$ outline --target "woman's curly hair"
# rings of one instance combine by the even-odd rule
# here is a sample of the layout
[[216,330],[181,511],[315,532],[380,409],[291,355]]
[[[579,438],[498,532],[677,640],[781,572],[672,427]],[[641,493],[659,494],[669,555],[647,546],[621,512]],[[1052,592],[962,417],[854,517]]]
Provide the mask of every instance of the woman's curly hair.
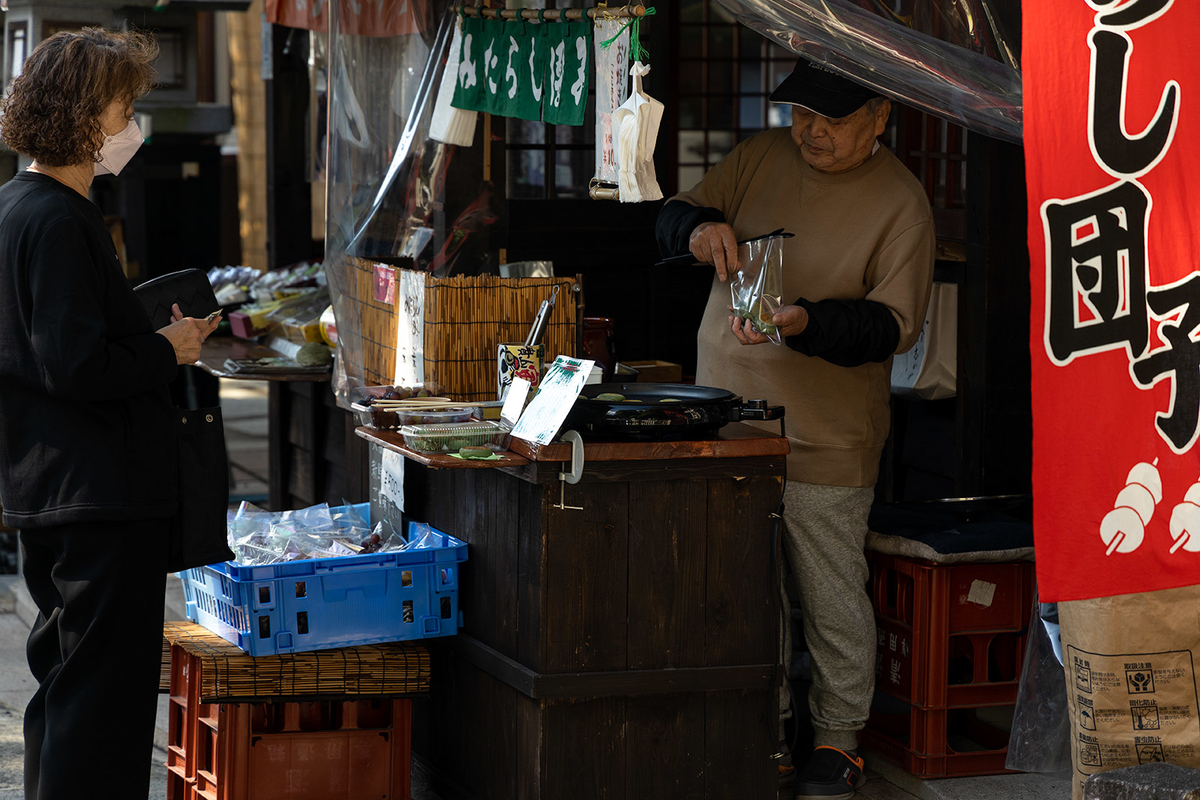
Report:
[[105,138],[99,123],[101,115],[113,101],[119,99],[131,102],[145,95],[151,89],[154,76],[153,63],[158,54],[158,45],[150,35],[136,31],[111,31],[98,28],[85,28],[79,31],[60,32],[39,43],[25,63],[21,74],[12,82],[9,93],[0,106],[0,135],[10,148],[48,166],[66,166],[99,160],[98,151]]

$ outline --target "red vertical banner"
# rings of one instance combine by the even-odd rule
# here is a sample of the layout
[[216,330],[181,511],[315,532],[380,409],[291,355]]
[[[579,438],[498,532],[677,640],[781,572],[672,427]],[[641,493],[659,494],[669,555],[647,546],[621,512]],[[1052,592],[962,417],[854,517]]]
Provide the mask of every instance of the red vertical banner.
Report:
[[1064,601],[1200,584],[1200,222],[1200,80],[1194,37],[1200,30],[1200,3],[1184,0],[1029,0],[1023,3],[1023,92],[1031,287],[1034,523],[1040,592],[1043,601]]

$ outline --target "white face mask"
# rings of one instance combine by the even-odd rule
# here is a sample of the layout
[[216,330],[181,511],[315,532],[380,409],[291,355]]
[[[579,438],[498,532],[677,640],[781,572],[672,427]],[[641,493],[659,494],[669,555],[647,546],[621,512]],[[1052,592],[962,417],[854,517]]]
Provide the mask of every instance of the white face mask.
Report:
[[118,175],[143,143],[143,139],[139,128],[134,120],[130,120],[127,126],[120,132],[114,135],[106,136],[100,151],[101,161],[95,163],[95,175],[111,174]]

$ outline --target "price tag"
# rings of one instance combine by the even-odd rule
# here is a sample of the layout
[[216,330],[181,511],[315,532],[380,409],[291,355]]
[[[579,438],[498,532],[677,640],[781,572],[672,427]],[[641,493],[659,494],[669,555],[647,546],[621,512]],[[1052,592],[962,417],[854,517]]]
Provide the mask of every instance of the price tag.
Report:
[[385,508],[393,507],[402,512],[404,511],[404,457],[395,451],[384,449],[382,453],[381,465],[380,498]]

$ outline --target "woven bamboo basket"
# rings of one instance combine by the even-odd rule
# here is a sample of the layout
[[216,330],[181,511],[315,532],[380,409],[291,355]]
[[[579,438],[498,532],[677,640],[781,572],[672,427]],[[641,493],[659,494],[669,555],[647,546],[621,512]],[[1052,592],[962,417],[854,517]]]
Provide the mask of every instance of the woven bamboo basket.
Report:
[[[555,286],[560,288],[543,340],[547,364],[557,355],[577,356],[579,344],[581,306],[579,277],[513,278],[490,276],[439,278],[425,276],[423,333],[425,381],[456,400],[483,401],[496,399],[497,344],[523,341],[528,333],[542,301],[549,299]],[[391,384],[395,368],[395,342],[399,311],[395,305],[374,300],[374,262],[358,258],[355,265],[362,335],[363,372],[366,384],[381,385]]]
[[411,695],[428,692],[431,670],[428,652],[422,645],[410,642],[399,642],[255,657],[250,656],[216,634],[195,623],[183,621],[164,623],[164,674],[159,687],[169,686],[170,664],[170,645],[178,645],[200,661],[200,702],[243,702],[285,697],[334,697]]

